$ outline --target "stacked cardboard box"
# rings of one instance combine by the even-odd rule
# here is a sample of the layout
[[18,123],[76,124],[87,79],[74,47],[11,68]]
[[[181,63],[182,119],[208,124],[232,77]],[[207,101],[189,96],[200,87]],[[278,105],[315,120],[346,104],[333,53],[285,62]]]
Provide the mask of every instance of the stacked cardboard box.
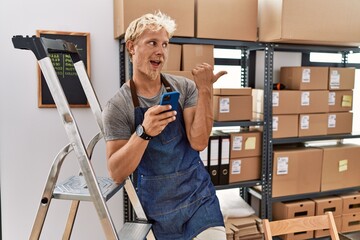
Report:
[[[285,90],[274,90],[272,95],[273,111],[273,138],[300,137],[333,134],[342,134],[351,133],[352,129],[352,98],[355,75],[355,68],[307,67],[282,67],[280,71],[280,83],[285,86]],[[259,89],[254,89],[252,94],[253,96],[253,113],[261,116],[263,112],[263,90]]]
[[360,192],[355,192],[357,193],[346,194],[348,195],[342,195],[340,196],[343,202],[342,209],[342,227],[341,231],[345,233],[348,232],[360,231]]
[[295,90],[299,91],[300,97],[300,104],[298,107],[299,111],[298,128],[298,136],[326,135],[327,128],[326,123],[328,108],[328,93],[327,89],[328,81],[328,68],[324,67],[281,67],[280,74],[280,83],[284,85],[286,89]]
[[304,1],[292,0],[278,0],[274,1],[264,0],[259,0],[259,40],[269,42],[278,42],[312,44],[339,45],[346,45],[359,46],[360,40],[360,32],[353,31],[353,29],[360,29],[360,24],[359,15],[357,9],[360,9],[360,1],[352,0],[308,0]]
[[226,220],[225,225],[227,240],[262,240],[263,235],[262,224],[261,226],[261,221],[257,216],[253,215],[252,216],[239,218],[230,218]]
[[195,36],[195,0],[178,0],[174,1],[160,0],[145,1],[139,0],[114,0],[114,37],[119,38],[123,36],[130,22],[143,15],[147,13],[153,13],[157,11],[160,11],[165,13],[172,17],[176,21],[177,25],[176,36],[191,37]]
[[356,187],[360,185],[360,175],[357,173],[360,168],[360,163],[357,158],[360,154],[360,146],[355,144],[337,144],[333,145],[310,147],[286,146],[274,146],[273,163],[273,171],[272,194],[273,197],[301,194],[314,192],[327,191]]
[[322,156],[323,153],[321,149],[317,148],[289,146],[275,146],[273,156],[273,166],[272,189],[272,196],[275,197],[309,193],[320,192],[322,161],[323,161]]
[[[308,200],[299,200],[297,201],[281,202],[277,202],[273,204],[273,220],[279,220],[286,219],[298,217],[313,216],[315,215],[315,205],[314,201]],[[306,232],[302,232],[289,234],[280,236],[283,240],[295,240],[312,239],[314,236],[314,231],[308,231]]]
[[[331,211],[333,214],[337,230],[340,232],[342,231],[342,209],[343,205],[342,200],[339,196],[329,196],[327,197],[317,198],[313,199],[313,200],[315,204],[315,215],[322,215],[329,211]],[[316,230],[315,233],[315,238],[317,238],[329,236],[329,230]]]
[[198,64],[207,63],[214,66],[214,54],[213,56],[214,49],[214,45],[192,44],[170,44],[169,51],[169,56],[168,63],[163,67],[162,72],[177,75],[183,76],[189,79],[193,79],[192,71]]
[[360,166],[360,161],[357,160],[360,155],[360,146],[353,144],[339,144],[332,146],[324,146],[320,148],[323,152],[323,157],[321,175],[321,191],[326,191],[355,187],[360,185],[360,176],[359,172]]
[[[329,211],[333,213],[334,218],[337,230],[340,233],[346,233],[360,230],[360,192],[354,192],[338,196],[330,196],[318,198],[294,201],[282,202],[277,202],[273,204],[273,219],[276,220],[305,216],[322,215]],[[295,235],[290,235],[282,236],[283,239],[293,239],[297,240],[304,239],[309,239],[313,237],[317,238],[321,238],[329,236],[329,231],[325,229],[326,230],[318,230],[313,233],[313,232],[296,233]]]
[[254,130],[255,131],[246,131],[234,132],[230,134],[230,148],[229,183],[260,179],[261,171],[262,140],[262,132]]
[[213,91],[214,97],[213,95],[213,99],[214,121],[234,121],[247,120],[251,120],[252,116],[252,96],[251,98],[252,89],[250,88],[226,89],[223,88],[219,89],[214,89]]

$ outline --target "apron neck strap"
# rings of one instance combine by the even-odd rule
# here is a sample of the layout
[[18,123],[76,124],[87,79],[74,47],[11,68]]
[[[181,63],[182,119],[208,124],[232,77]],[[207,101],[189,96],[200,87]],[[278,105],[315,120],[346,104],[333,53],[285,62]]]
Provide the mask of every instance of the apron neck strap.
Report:
[[[131,77],[130,82],[130,87],[132,99],[133,103],[135,108],[140,106],[139,101],[137,96],[135,83]],[[161,79],[162,85],[163,83],[167,92],[171,92],[173,91],[169,83],[161,73]]]

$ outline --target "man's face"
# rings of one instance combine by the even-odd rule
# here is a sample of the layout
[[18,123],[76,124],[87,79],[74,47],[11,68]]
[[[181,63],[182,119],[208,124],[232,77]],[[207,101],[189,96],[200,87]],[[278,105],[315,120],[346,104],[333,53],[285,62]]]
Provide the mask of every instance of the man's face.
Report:
[[132,59],[134,70],[146,75],[153,80],[160,76],[160,72],[168,56],[168,52],[169,38],[166,30],[162,28],[161,30],[157,31],[145,30],[134,43],[133,48],[134,53],[133,54]]

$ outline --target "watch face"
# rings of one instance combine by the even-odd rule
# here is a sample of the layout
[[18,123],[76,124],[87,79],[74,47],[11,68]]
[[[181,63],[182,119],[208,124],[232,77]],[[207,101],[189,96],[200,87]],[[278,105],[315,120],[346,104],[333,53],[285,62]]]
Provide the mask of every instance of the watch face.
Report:
[[144,131],[142,125],[138,125],[136,129],[136,133],[139,137],[140,136],[142,135]]

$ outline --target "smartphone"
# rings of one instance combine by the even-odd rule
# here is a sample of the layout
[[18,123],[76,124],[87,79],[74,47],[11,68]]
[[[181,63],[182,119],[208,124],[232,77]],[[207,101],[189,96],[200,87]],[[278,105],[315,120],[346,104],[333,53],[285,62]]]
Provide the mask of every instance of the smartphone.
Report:
[[177,110],[178,102],[180,93],[176,91],[172,91],[174,92],[167,92],[162,95],[160,101],[160,105],[171,105],[172,107],[171,111],[172,110],[178,111]]

